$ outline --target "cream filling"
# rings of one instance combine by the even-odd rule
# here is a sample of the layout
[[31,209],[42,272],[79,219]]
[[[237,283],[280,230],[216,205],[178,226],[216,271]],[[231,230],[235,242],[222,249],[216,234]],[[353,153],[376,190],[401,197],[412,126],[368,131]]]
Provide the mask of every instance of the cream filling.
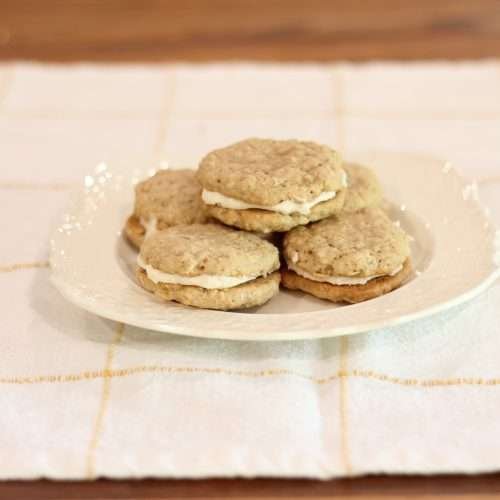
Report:
[[276,212],[287,215],[294,213],[299,213],[304,215],[308,215],[312,207],[321,202],[333,199],[336,195],[336,191],[324,192],[309,202],[298,202],[291,200],[286,200],[275,205],[269,206],[247,203],[237,199],[229,197],[217,192],[209,191],[204,189],[202,193],[202,200],[208,205],[217,205],[225,208],[238,210],[253,209],[261,209]]
[[[261,209],[276,212],[287,215],[294,213],[298,213],[304,215],[308,215],[314,206],[322,202],[330,200],[336,197],[337,191],[326,191],[321,193],[312,200],[305,202],[299,202],[292,200],[285,200],[277,204],[269,206],[256,204],[251,204],[222,194],[218,192],[203,189],[202,194],[203,201],[208,205],[217,205],[225,208],[237,210],[254,209]],[[347,174],[343,171],[342,186],[347,187]]]
[[213,275],[185,276],[174,274],[165,273],[144,262],[140,255],[137,256],[137,264],[146,271],[148,278],[156,284],[161,283],[175,284],[191,286],[196,286],[207,289],[224,289],[234,287],[257,278],[256,276],[245,276],[237,277],[218,275]]
[[288,267],[295,272],[300,275],[308,279],[319,282],[324,282],[329,283],[333,285],[363,285],[376,278],[384,276],[393,276],[402,271],[403,265],[401,265],[389,274],[387,275],[382,274],[363,277],[330,276],[326,276],[322,277],[315,276],[301,269],[293,264],[289,263]]
[[140,223],[145,229],[145,234],[144,238],[146,238],[157,232],[157,217],[153,216],[147,219],[146,219],[142,217],[140,219]]

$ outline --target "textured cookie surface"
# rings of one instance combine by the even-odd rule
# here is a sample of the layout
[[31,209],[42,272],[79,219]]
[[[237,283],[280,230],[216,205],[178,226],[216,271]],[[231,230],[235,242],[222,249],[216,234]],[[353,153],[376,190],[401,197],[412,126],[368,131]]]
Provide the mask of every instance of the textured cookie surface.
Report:
[[265,232],[282,232],[287,231],[295,227],[326,218],[341,211],[344,203],[346,188],[338,191],[336,197],[330,200],[320,203],[312,208],[308,215],[296,213],[288,215],[265,210],[253,209],[239,210],[229,209],[217,206],[207,206],[207,213],[214,218],[219,220],[225,224],[248,231]]
[[160,283],[155,284],[147,276],[144,270],[138,268],[136,273],[139,283],[147,290],[167,301],[175,301],[183,304],[206,309],[228,310],[249,308],[264,304],[279,292],[280,272],[274,272],[268,276],[259,278],[232,288],[222,289],[206,289],[195,286],[189,286]]
[[362,277],[389,274],[399,267],[410,255],[408,237],[402,229],[394,224],[380,208],[368,208],[354,213],[344,213],[321,221],[306,227],[298,227],[287,233],[284,239],[284,255],[287,263],[305,271],[319,278],[327,276]]
[[333,285],[329,283],[317,282],[303,277],[290,270],[282,270],[282,285],[286,288],[294,290],[300,290],[322,299],[328,300],[332,302],[340,302],[355,303],[374,298],[387,293],[399,287],[410,277],[412,270],[411,264],[408,258],[404,264],[400,272],[392,276],[385,276],[374,279],[363,285]]
[[144,262],[165,273],[187,276],[213,275],[220,276],[258,276],[270,273],[279,268],[279,257],[277,248],[270,243],[255,235],[239,231],[216,224],[196,224],[190,225],[175,226],[154,234],[146,239],[141,248],[140,254]]
[[364,208],[378,205],[382,200],[382,190],[376,174],[370,169],[361,165],[350,163],[344,163],[343,168],[347,175],[348,185],[345,202],[343,207],[343,211],[350,212],[354,212]]
[[195,171],[186,169],[182,170],[161,170],[150,178],[137,184],[135,191],[135,200],[134,215],[138,218],[148,219],[156,216],[159,229],[181,224],[203,223],[206,219],[206,215],[201,197],[201,187],[196,179]]
[[245,140],[212,152],[203,158],[198,169],[198,178],[204,189],[216,192],[252,204],[271,206],[286,200],[302,202],[310,201],[324,191],[337,191],[343,188],[344,173],[341,167],[340,155],[329,147],[311,142],[292,140],[254,139]]

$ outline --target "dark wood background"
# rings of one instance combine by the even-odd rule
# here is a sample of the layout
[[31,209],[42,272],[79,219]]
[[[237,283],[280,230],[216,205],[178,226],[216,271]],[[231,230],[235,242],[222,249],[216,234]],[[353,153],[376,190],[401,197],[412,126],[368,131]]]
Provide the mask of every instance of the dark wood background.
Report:
[[[427,59],[469,59],[500,56],[500,0],[332,0],[231,0],[87,0],[0,0],[0,60],[79,61],[132,61],[136,62],[185,60],[194,61],[221,60],[311,61],[393,59],[404,60]],[[70,499],[111,498],[129,499],[164,498],[352,498],[365,499],[409,497],[489,498],[500,495],[500,474],[486,476],[390,477],[375,477],[324,482],[279,480],[135,481],[102,481],[83,483],[36,481],[0,483],[0,498],[20,498],[32,500],[52,498]]]
[[44,500],[57,498],[62,500],[119,499],[147,500],[152,499],[204,499],[225,498],[233,500],[256,499],[316,500],[329,498],[357,500],[374,500],[403,498],[432,500],[445,499],[489,500],[500,497],[500,482],[495,474],[469,477],[460,476],[414,477],[368,477],[357,479],[342,479],[334,481],[284,480],[272,479],[244,480],[224,480],[220,479],[188,481],[184,480],[172,481],[148,480],[132,481],[56,482],[45,481],[0,483],[0,498],[9,499]]
[[51,61],[91,60],[95,61],[224,60],[228,59],[267,60],[364,60],[376,58],[392,59],[471,58],[500,56],[500,0],[273,0],[79,0],[0,0],[0,59],[35,59]]

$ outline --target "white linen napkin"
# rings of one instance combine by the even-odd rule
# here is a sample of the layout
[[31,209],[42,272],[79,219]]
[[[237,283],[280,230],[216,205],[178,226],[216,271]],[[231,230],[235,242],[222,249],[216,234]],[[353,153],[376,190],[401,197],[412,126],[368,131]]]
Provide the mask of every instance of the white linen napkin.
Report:
[[332,65],[253,65],[249,64],[110,66],[0,64],[0,225],[3,237],[0,247],[0,289],[2,308],[0,383],[0,478],[186,477],[235,476],[331,477],[381,472],[398,473],[478,472],[500,470],[500,286],[496,285],[474,301],[431,318],[401,326],[343,338],[312,341],[265,343],[204,340],[150,332],[100,319],[66,302],[49,282],[48,243],[50,228],[60,216],[73,186],[102,159],[130,154],[161,153],[177,164],[194,165],[206,151],[248,136],[313,139],[346,151],[364,149],[431,153],[449,160],[465,175],[478,180],[482,197],[500,223],[500,62]]

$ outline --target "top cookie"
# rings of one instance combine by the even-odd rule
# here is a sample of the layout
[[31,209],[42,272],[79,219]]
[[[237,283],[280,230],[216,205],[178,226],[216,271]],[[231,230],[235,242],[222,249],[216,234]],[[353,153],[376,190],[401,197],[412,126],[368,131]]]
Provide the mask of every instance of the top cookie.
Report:
[[173,225],[200,223],[206,221],[207,217],[201,197],[201,187],[197,181],[193,170],[183,169],[181,170],[160,170],[152,177],[138,184],[135,189],[135,201],[134,214],[137,218],[147,221],[153,218],[157,220],[157,229],[164,229]]
[[279,255],[276,247],[256,235],[232,229],[216,224],[196,224],[175,226],[154,234],[145,240],[140,253],[142,260],[156,269],[167,273],[188,276],[212,275],[219,276],[259,276],[268,274],[279,268]]
[[382,200],[382,189],[375,173],[370,169],[362,165],[351,163],[344,163],[342,167],[347,174],[348,186],[345,201],[342,210],[346,212],[354,212],[364,208],[378,205]]
[[284,253],[287,263],[318,277],[332,276],[361,277],[390,274],[400,267],[410,254],[408,238],[404,231],[393,223],[380,208],[368,208],[354,213],[343,213],[336,217],[332,217],[305,227],[297,227],[286,235],[284,241]]
[[242,141],[210,153],[202,159],[196,176],[205,190],[217,192],[253,205],[272,206],[287,200],[306,202],[314,199],[324,192],[338,191],[344,188],[344,173],[341,167],[341,156],[329,147],[311,142],[292,140],[275,140],[254,138]]

